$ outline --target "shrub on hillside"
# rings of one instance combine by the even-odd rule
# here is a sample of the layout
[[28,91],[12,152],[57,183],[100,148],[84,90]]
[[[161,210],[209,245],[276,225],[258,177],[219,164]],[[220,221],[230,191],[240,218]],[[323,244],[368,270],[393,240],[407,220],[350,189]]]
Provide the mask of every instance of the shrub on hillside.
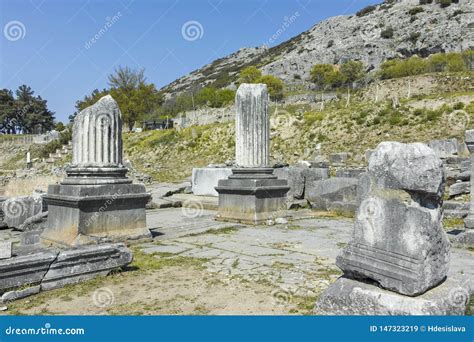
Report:
[[357,12],[356,11],[356,16],[361,17],[366,15],[376,10],[376,6],[371,5],[362,9]]
[[393,38],[394,33],[394,29],[392,27],[388,27],[388,28],[382,31],[381,33],[381,37],[385,39],[389,39]]
[[413,7],[415,8],[411,8],[408,12],[408,14],[412,15],[412,16],[425,11],[424,10],[422,7]]

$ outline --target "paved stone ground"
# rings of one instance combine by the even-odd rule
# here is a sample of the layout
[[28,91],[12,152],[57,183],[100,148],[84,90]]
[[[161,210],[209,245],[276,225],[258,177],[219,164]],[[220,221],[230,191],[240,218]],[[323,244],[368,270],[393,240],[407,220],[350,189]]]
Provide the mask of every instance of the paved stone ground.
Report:
[[[315,217],[315,213],[308,210],[295,211],[289,223],[270,226],[250,226],[213,221],[216,212],[191,207],[150,210],[146,213],[148,224],[153,233],[153,241],[133,246],[157,259],[187,257],[204,259],[204,273],[195,273],[203,279],[215,279],[223,283],[218,298],[222,306],[243,291],[241,285],[248,285],[251,290],[261,286],[260,292],[248,298],[235,298],[231,309],[220,309],[216,303],[203,302],[203,304],[217,305],[218,309],[210,311],[215,314],[225,312],[248,314],[247,310],[235,311],[235,307],[239,302],[243,306],[251,306],[250,301],[266,296],[268,310],[257,309],[249,313],[286,314],[286,311],[274,311],[290,304],[296,296],[310,303],[335,280],[341,273],[335,265],[335,258],[350,239],[353,223],[352,219]],[[457,248],[452,248],[450,277],[465,281],[474,281],[474,254],[472,250]],[[208,287],[189,280],[182,284],[172,276],[168,276],[166,272],[176,272],[176,267],[169,270],[159,270],[157,274],[166,278],[168,283],[165,288],[175,287],[173,295],[179,294],[190,287],[197,288],[202,287],[207,291],[217,291],[215,287]],[[83,311],[68,311],[69,301],[55,305],[64,308],[53,312],[67,314],[87,313],[91,306],[90,301],[78,298],[74,305],[83,306]],[[19,241],[20,233],[10,230],[0,230],[0,240]],[[130,301],[129,294],[121,294],[120,290],[114,288],[116,299],[125,305]],[[47,304],[37,304],[35,311],[54,307],[54,302],[49,299]],[[190,269],[183,267],[181,276],[193,277]],[[144,292],[157,288],[151,279],[150,288]],[[187,313],[196,311],[192,309],[182,311]],[[156,313],[169,313],[173,311],[159,311]],[[272,303],[267,301],[271,293]]]
[[[352,231],[353,221],[349,219],[335,218],[313,218],[311,212],[305,210],[296,212],[290,223],[271,226],[248,226],[217,222],[213,220],[215,212],[211,211],[177,208],[158,210],[149,212],[148,221],[155,237],[153,243],[147,243],[140,246],[144,253],[174,256],[185,256],[209,259],[205,264],[207,271],[220,274],[229,279],[239,278],[245,281],[262,282],[273,285],[277,290],[275,296],[282,300],[291,295],[313,296],[325,289],[341,274],[335,263],[335,258],[349,240]],[[474,281],[474,253],[466,249],[452,248],[450,276],[465,281]]]

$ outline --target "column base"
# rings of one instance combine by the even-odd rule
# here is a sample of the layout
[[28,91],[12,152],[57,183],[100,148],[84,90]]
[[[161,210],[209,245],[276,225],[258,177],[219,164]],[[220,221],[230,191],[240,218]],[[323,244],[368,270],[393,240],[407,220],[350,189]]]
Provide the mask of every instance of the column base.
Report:
[[41,242],[46,245],[55,245],[73,247],[107,241],[119,241],[143,239],[151,239],[151,234],[146,225],[146,218],[145,207],[151,195],[145,192],[145,187],[140,184],[128,184],[128,178],[126,183],[111,183],[91,185],[75,184],[73,180],[59,185],[49,185],[48,194],[43,197],[48,206],[48,220],[47,227],[41,235]]
[[410,297],[386,290],[380,288],[374,284],[366,283],[342,276],[322,294],[315,306],[314,314],[323,315],[464,315],[466,310],[470,295],[470,290],[466,284],[461,284],[453,280],[448,279],[438,286],[417,297]]
[[267,220],[276,216],[277,212],[286,210],[286,195],[289,190],[288,184],[286,180],[282,180],[273,175],[273,168],[241,168],[232,170],[232,174],[228,179],[219,181],[216,190],[219,195],[219,209],[215,219],[221,221],[234,222],[257,225],[263,223]]

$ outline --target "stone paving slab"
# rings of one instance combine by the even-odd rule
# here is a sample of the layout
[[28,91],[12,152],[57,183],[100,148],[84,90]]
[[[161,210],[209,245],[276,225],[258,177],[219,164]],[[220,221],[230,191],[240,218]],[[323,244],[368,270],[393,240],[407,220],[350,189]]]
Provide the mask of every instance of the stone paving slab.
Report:
[[[187,217],[186,212],[181,209],[166,209],[150,212],[147,217],[155,232],[160,234],[155,237],[156,248],[146,244],[142,246],[144,251],[168,252],[177,255],[208,259],[204,265],[209,272],[221,274],[231,279],[236,278],[256,282],[265,282],[292,294],[313,295],[325,289],[338,278],[341,273],[335,265],[335,259],[352,235],[353,223],[352,219],[314,218],[311,211],[297,211],[289,223],[271,226],[248,226],[214,221],[214,211],[201,210],[195,217]],[[452,248],[450,277],[461,279],[474,279],[474,254],[466,249]]]

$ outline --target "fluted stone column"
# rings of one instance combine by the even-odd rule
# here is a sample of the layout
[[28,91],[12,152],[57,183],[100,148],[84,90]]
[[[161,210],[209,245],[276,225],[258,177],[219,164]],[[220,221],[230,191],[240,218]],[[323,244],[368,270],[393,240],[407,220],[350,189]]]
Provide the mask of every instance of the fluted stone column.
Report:
[[47,194],[44,198],[48,206],[48,225],[41,237],[43,243],[71,246],[76,246],[112,240],[119,241],[133,239],[150,238],[151,234],[146,225],[145,207],[150,197],[143,184],[134,184],[126,176],[127,170],[122,164],[122,120],[120,110],[115,100],[110,95],[102,98],[93,105],[80,112],[74,120],[72,145],[73,155],[71,166],[66,169],[67,177],[58,185],[50,185]]
[[236,133],[236,164],[241,167],[268,167],[269,163],[269,140],[270,124],[268,112],[268,94],[266,84],[242,84],[238,89],[236,96],[236,125],[235,129]]
[[470,197],[469,212],[467,216],[464,221],[465,227],[469,229],[474,229],[474,130],[467,130],[465,133],[465,142],[467,146],[470,153],[470,174],[471,172],[470,181]]
[[121,113],[117,103],[109,94],[91,106],[83,110],[76,116],[73,127],[72,147],[73,151],[72,165],[66,170],[68,177],[62,182],[65,184],[132,183],[125,176],[127,171],[122,164],[122,122]]
[[284,209],[286,209],[286,194],[289,189],[287,181],[279,179],[273,174],[273,168],[269,167],[270,144],[269,139],[270,126],[268,110],[268,94],[266,84],[242,84],[237,91],[235,102],[236,110],[236,160],[237,168],[233,169],[228,179],[220,180],[216,189],[219,194],[219,208],[216,220],[257,224],[263,223],[272,218],[280,216],[285,216]]

